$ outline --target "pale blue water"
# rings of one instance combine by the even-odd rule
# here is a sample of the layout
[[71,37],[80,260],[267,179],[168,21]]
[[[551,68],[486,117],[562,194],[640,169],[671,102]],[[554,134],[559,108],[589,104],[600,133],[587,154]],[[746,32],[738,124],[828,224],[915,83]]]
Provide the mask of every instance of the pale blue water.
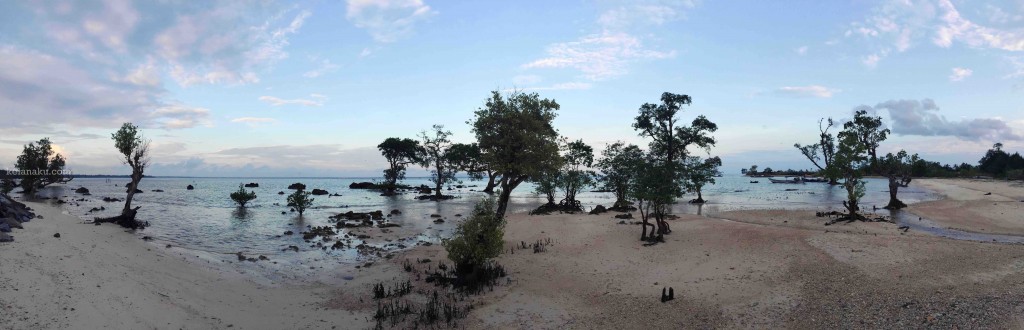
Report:
[[[348,189],[351,182],[373,181],[378,178],[145,178],[139,187],[145,192],[135,196],[133,206],[142,206],[137,218],[148,221],[152,226],[135,235],[152,237],[160,244],[170,244],[188,249],[227,255],[242,251],[249,255],[263,254],[272,257],[288,254],[290,259],[311,260],[335,260],[340,263],[362,261],[355,252],[323,250],[311,247],[299,235],[281,236],[284,231],[302,232],[309,226],[332,225],[327,218],[338,213],[400,210],[403,214],[389,220],[412,232],[403,245],[410,246],[419,241],[437,242],[454,228],[455,221],[433,224],[430,214],[442,214],[451,220],[456,213],[468,213],[475,202],[488,195],[473,190],[481,190],[485,183],[463,180],[464,188],[445,191],[458,198],[441,202],[414,200],[414,193],[384,198],[374,191]],[[675,207],[675,212],[713,216],[719,212],[748,209],[796,209],[819,210],[840,209],[846,193],[841,188],[821,183],[791,184],[771,184],[767,179],[730,176],[717,178],[717,184],[706,187],[703,194],[708,203],[699,206],[686,203],[693,195],[684,196]],[[127,179],[79,178],[65,185],[48,187],[44,194],[57,197],[68,196],[65,200],[86,199],[65,205],[69,212],[84,219],[117,215],[124,202],[104,203],[102,197],[124,198]],[[277,195],[279,191],[291,193],[286,187],[295,181],[307,184],[307,189],[320,188],[343,196],[315,196],[314,206],[300,218],[285,206],[286,195]],[[532,185],[524,184],[514,191],[509,210],[513,213],[525,213],[546,201],[532,192]],[[888,202],[887,183],[884,179],[867,179],[867,193],[862,204],[864,208],[881,207]],[[246,189],[255,191],[259,197],[242,213],[227,196],[238,188],[238,183],[258,182],[260,187]],[[912,185],[900,190],[900,198],[907,203],[938,199],[938,196]],[[585,192],[579,197],[587,209],[599,204],[610,206],[615,200],[611,193]],[[913,228],[939,235],[963,239],[988,240],[992,237],[959,236],[946,230],[936,230],[918,221]],[[426,178],[410,178],[403,183],[415,186],[429,183]],[[78,187],[87,187],[92,196],[81,196],[72,191]],[[289,245],[301,246],[302,252],[282,252]],[[105,211],[88,213],[89,208],[105,206]],[[389,249],[396,249],[397,243],[380,242],[378,246],[389,245]],[[901,222],[912,217],[896,213]],[[195,186],[195,190],[185,190],[188,184]],[[165,192],[152,192],[155,188]]]

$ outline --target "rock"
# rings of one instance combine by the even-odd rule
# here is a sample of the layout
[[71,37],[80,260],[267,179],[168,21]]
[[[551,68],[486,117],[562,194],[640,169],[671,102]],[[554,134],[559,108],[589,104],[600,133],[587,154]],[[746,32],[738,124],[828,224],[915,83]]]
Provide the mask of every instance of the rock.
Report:
[[52,236],[55,238],[59,238],[61,237],[60,233],[56,233]]
[[154,192],[164,192],[164,190],[158,189],[155,189],[150,191]]
[[311,193],[313,195],[328,195],[329,193],[329,192],[325,190],[319,189],[314,188]]
[[194,186],[193,185],[189,185],[185,188],[188,190],[194,190]]
[[401,211],[397,209],[394,209],[388,214],[393,215],[401,215],[402,213]]
[[7,233],[11,232],[11,226],[6,223],[0,223],[0,232]]
[[294,233],[295,232],[288,230],[290,231],[286,231],[282,234],[287,235],[293,235]]
[[14,241],[13,237],[5,233],[0,232],[0,243],[12,242]]
[[85,194],[87,195],[91,193],[90,192],[87,188],[83,187],[80,187],[74,191],[76,192],[74,193]]
[[444,223],[446,221],[442,219],[437,219],[433,221],[433,223],[438,224]]
[[378,226],[380,228],[388,228],[397,227],[401,227],[401,225],[393,223],[383,223]]
[[603,205],[597,205],[588,213],[592,215],[600,214],[608,211],[607,210]]
[[7,217],[9,218],[4,218],[0,219],[0,224],[7,224],[10,228],[23,229],[21,222],[13,218]]
[[443,217],[439,214],[431,214],[430,217],[433,218],[440,218]]
[[349,185],[349,189],[373,189],[377,187],[378,186],[371,182],[354,182]]
[[631,213],[623,213],[625,214],[621,214],[615,215],[616,220],[617,219],[632,219],[633,217]]
[[287,189],[298,190],[305,190],[306,187],[307,186],[301,183],[293,183],[287,187]]
[[260,255],[258,258],[258,260],[260,260],[264,261],[269,260],[269,258],[263,255]]
[[257,183],[252,182],[245,184],[244,187],[250,188],[254,188],[259,187],[259,184]]
[[245,261],[247,259],[243,254],[242,252],[237,252],[236,255],[239,261]]
[[286,193],[282,191],[280,191],[279,190],[278,195],[283,195]]
[[122,200],[117,198],[105,197],[102,200],[105,202],[121,202]]

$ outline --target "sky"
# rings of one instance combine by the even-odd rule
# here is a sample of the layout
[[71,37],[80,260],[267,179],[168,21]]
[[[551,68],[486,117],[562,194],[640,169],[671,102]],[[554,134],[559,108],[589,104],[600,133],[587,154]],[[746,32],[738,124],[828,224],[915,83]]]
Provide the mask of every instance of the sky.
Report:
[[647,144],[630,126],[642,103],[657,103],[663,92],[691,95],[693,102],[679,116],[687,122],[701,113],[720,126],[710,155],[721,156],[727,174],[757,163],[762,168],[812,168],[792,144],[816,142],[820,117],[846,121],[857,108],[881,116],[893,135],[879,147],[882,153],[903,149],[943,163],[974,163],[997,141],[1012,151],[1024,151],[1024,0],[996,1],[708,1],[690,0],[500,1],[368,0],[279,2],[270,1],[5,1],[0,4],[0,168],[10,168],[25,143],[48,136],[68,161],[67,168],[78,174],[127,174],[109,137],[124,122],[136,123],[152,143],[153,158],[148,175],[221,176],[378,176],[386,164],[375,146],[389,136],[410,138],[438,123],[452,131],[455,142],[473,142],[468,122],[492,91],[518,89],[556,100],[561,106],[554,126],[568,139],[580,139],[600,150],[613,141]]

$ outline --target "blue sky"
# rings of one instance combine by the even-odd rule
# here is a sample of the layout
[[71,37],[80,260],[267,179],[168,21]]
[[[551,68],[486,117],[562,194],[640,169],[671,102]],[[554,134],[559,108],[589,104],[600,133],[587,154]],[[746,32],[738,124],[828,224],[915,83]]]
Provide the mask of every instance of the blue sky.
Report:
[[810,168],[792,145],[816,140],[818,118],[847,119],[859,107],[881,115],[895,134],[883,144],[882,151],[907,150],[941,162],[974,162],[996,141],[1015,151],[1024,148],[1024,1],[725,1],[561,1],[467,2],[418,0],[270,2],[110,1],[3,2],[0,9],[0,167],[11,167],[23,143],[50,136],[76,173],[124,173],[108,135],[127,120],[140,125],[154,144],[152,175],[243,176],[376,176],[386,164],[374,146],[389,136],[411,137],[434,124],[444,124],[460,142],[473,140],[466,122],[494,89],[520,88],[560,102],[556,127],[569,139],[582,139],[599,150],[616,139],[644,145],[629,125],[641,103],[656,102],[663,91],[692,95],[694,103],[681,114],[687,120],[701,113],[719,125],[718,144],[710,154],[722,156],[726,172],[756,164],[778,168]]

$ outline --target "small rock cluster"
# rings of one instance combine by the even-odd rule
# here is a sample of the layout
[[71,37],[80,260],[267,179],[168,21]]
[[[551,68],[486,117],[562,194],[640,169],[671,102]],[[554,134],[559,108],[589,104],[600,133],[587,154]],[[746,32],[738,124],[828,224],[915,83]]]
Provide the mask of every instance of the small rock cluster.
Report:
[[7,196],[0,195],[0,242],[11,242],[15,239],[9,234],[14,229],[24,229],[22,223],[27,222],[37,217],[32,210],[24,204],[16,201]]

